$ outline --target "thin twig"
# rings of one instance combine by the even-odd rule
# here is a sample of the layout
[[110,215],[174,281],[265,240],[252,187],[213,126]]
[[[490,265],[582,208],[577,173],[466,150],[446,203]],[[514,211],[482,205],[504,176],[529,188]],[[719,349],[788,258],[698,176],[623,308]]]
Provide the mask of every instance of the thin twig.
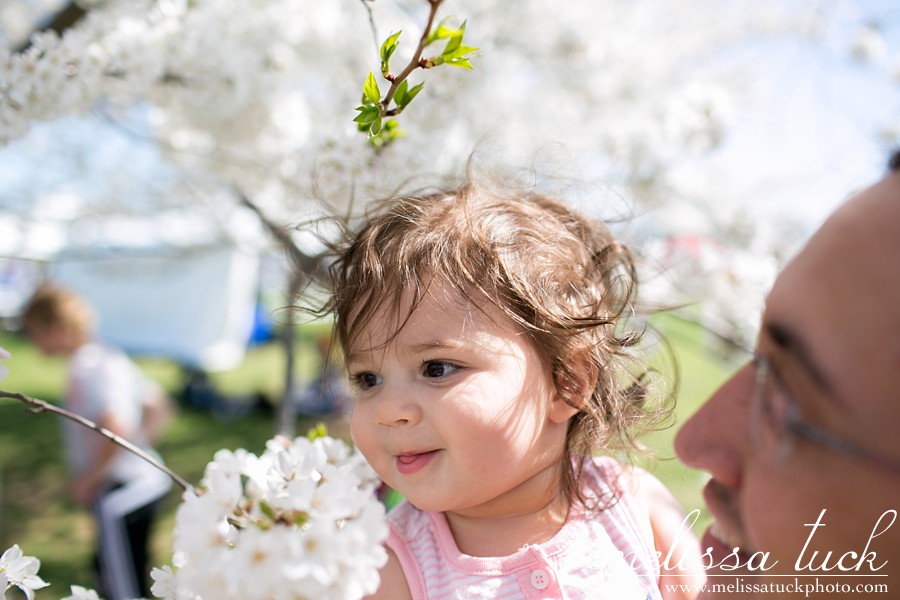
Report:
[[443,0],[428,0],[430,7],[430,11],[427,22],[416,50],[410,61],[402,71],[391,79],[391,85],[381,104],[387,109],[399,86],[415,69],[421,67],[421,58],[428,38],[434,25],[435,17]]
[[98,433],[126,450],[131,452],[166,474],[176,483],[186,491],[196,495],[196,491],[193,486],[155,458],[130,442],[112,432],[81,416],[42,400],[30,397],[24,394],[0,390],[0,398],[8,398],[18,400],[29,406],[29,411],[35,414],[49,412],[62,416]]
[[361,0],[362,3],[368,14],[368,18],[370,27],[372,33],[375,46],[376,53],[378,53],[380,48],[379,37],[372,9],[370,4],[373,0]]

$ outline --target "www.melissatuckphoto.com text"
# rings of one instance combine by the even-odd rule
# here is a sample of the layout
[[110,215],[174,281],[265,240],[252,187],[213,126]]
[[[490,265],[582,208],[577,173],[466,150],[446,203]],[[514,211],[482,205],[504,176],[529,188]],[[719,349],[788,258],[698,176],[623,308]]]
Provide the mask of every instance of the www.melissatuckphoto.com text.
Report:
[[865,594],[890,594],[890,588],[887,582],[862,582],[854,581],[849,583],[840,581],[843,576],[809,577],[792,576],[788,575],[775,582],[770,576],[764,581],[756,581],[750,577],[736,577],[730,576],[712,577],[704,584],[664,584],[665,592],[684,591],[696,593],[700,592],[718,594],[747,594],[762,595],[766,594],[793,595],[800,597],[809,597],[820,594]]

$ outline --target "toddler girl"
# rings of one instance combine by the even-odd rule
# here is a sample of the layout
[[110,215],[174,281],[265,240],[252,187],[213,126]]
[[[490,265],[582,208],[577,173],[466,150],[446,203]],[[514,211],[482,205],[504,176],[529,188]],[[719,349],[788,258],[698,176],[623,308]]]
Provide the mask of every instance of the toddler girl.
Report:
[[[635,268],[627,250],[601,225],[587,221],[553,199],[530,192],[510,196],[468,184],[456,190],[384,200],[340,251],[331,269],[336,330],[357,396],[351,419],[351,437],[385,482],[406,497],[389,515],[389,558],[376,599],[524,598],[649,599],[692,595],[660,592],[663,580],[687,585],[703,581],[699,566],[698,543],[682,530],[683,515],[675,500],[654,477],[597,454],[633,445],[633,426],[644,420],[642,377],[628,361],[640,333],[624,331],[622,317],[631,312],[636,289]],[[675,569],[661,575],[660,564],[665,558]]]

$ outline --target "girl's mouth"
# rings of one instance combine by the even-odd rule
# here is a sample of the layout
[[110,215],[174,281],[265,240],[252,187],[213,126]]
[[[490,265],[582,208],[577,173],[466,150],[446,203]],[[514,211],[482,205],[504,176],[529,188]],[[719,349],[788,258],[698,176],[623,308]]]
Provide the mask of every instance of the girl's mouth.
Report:
[[437,453],[437,449],[432,451],[417,453],[405,453],[396,456],[396,465],[397,469],[401,474],[408,475],[414,474],[428,465]]

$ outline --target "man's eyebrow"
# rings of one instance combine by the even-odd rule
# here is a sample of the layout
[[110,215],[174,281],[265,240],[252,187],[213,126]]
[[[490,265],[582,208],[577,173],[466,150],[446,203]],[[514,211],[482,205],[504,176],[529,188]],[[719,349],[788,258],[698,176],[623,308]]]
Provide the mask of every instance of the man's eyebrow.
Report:
[[768,322],[762,327],[780,349],[789,353],[797,359],[819,387],[828,392],[834,389],[824,371],[819,365],[808,344],[803,337],[787,325],[777,322]]

